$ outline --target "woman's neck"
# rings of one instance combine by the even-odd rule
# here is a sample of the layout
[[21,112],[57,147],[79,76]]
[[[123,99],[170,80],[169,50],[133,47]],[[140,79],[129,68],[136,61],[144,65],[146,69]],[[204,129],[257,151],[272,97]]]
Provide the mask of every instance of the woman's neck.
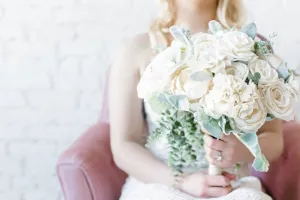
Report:
[[212,20],[216,19],[217,1],[218,0],[178,0],[176,1],[177,7],[177,11],[175,24],[180,25],[182,25],[187,28],[193,33],[200,32],[207,32],[208,28],[208,22]]

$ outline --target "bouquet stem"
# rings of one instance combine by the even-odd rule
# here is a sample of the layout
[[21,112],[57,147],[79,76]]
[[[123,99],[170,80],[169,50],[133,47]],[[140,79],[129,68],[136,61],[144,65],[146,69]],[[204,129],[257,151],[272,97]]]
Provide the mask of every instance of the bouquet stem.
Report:
[[221,175],[222,173],[222,169],[212,164],[209,164],[208,173],[210,175]]

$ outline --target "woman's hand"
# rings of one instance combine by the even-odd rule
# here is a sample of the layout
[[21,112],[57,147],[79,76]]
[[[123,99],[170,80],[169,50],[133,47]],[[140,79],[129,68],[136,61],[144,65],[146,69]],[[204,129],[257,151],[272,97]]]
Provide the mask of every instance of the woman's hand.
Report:
[[235,175],[224,172],[224,174],[215,176],[209,175],[200,172],[198,173],[192,174],[187,176],[183,178],[182,179],[179,184],[179,189],[184,192],[188,194],[198,198],[219,197],[226,195],[232,191],[232,187],[230,185],[230,181],[236,179]]
[[223,168],[228,168],[239,162],[251,162],[254,158],[253,156],[244,144],[241,143],[233,134],[227,135],[223,135],[221,139],[216,139],[212,137],[208,134],[205,134],[204,139],[204,146],[206,153],[206,157],[209,162],[210,163],[218,167]]

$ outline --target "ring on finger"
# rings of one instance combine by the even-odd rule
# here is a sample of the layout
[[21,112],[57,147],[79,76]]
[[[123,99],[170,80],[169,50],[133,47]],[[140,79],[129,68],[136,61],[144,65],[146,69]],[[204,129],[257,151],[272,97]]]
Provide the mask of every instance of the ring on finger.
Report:
[[217,151],[217,153],[215,157],[216,160],[218,161],[222,161],[223,160],[222,153],[221,151]]

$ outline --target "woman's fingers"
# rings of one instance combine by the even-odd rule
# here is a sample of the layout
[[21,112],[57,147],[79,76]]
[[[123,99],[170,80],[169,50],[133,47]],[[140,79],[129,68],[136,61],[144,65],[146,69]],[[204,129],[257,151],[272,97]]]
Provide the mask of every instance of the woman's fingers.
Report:
[[[211,176],[213,175],[207,175],[205,176],[206,184],[206,189],[204,190],[205,192],[206,193],[201,196],[210,197],[220,197],[226,195],[232,191],[232,187],[230,184],[231,179],[225,176],[221,175]],[[232,175],[228,173],[223,173],[226,174],[228,176]]]
[[224,196],[228,194],[232,191],[232,187],[230,186],[226,186],[228,187],[211,187],[207,188],[205,196],[212,197],[219,197]]
[[221,175],[211,176],[213,175],[206,175],[206,182],[209,187],[225,187],[229,185],[230,185],[230,179],[228,177]]
[[219,140],[215,139],[212,137],[206,134],[204,136],[204,144],[209,147],[213,149],[221,151],[225,149],[226,145],[226,144],[223,140]]
[[[221,151],[215,150],[207,146],[204,146],[204,147],[206,154],[206,158],[209,162],[210,163],[222,168],[232,167],[231,161],[231,157],[230,155],[226,155],[226,152],[222,152]],[[217,159],[218,155],[221,156],[221,159],[222,160],[219,160]],[[220,151],[221,153],[222,154],[220,155]]]
[[232,173],[226,172],[225,171],[221,174],[224,176],[230,179],[231,180],[236,180],[237,176],[234,174],[230,174]]
[[206,159],[207,159],[209,163],[221,168],[227,168],[232,167],[232,163],[231,162],[224,159],[220,160],[218,160],[215,158],[209,157],[211,156],[206,155]]

